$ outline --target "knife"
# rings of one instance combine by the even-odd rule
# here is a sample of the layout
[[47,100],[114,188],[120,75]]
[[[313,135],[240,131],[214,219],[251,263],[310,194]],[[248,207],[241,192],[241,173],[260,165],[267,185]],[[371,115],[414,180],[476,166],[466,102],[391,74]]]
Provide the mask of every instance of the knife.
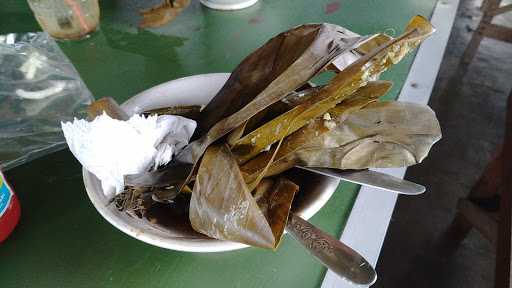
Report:
[[343,170],[327,168],[308,167],[296,166],[297,167],[312,172],[340,179],[346,181],[358,184],[392,192],[399,194],[410,195],[418,195],[423,193],[427,190],[424,186],[380,172],[369,170]]

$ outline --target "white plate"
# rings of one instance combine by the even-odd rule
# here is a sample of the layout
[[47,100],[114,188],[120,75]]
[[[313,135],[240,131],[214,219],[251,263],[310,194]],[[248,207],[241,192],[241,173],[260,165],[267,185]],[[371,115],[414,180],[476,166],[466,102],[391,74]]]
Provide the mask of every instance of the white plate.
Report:
[[[173,250],[195,252],[214,252],[235,250],[248,247],[243,244],[213,239],[195,234],[190,228],[184,229],[178,226],[164,228],[140,219],[135,219],[122,212],[118,211],[113,205],[108,205],[108,199],[104,195],[100,182],[94,175],[83,169],[83,177],[88,196],[94,206],[105,219],[118,229],[133,237],[149,244]],[[139,113],[150,109],[181,105],[203,105],[208,103],[219,91],[229,77],[230,73],[212,73],[192,76],[178,79],[161,84],[140,93],[122,104],[123,109],[130,114]],[[301,189],[294,204],[294,211],[307,220],[321,209],[337,188],[338,181],[331,178],[297,170],[288,173],[291,178],[299,185]],[[188,219],[179,219],[181,224]]]

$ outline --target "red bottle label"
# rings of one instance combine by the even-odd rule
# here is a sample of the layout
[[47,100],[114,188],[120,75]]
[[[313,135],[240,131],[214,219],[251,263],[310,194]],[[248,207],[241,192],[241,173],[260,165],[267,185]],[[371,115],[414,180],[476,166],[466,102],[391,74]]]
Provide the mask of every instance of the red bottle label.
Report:
[[2,242],[12,231],[18,222],[20,214],[20,208],[19,203],[16,196],[11,188],[7,183],[2,173],[0,171],[0,242]]
[[3,175],[0,175],[0,218],[5,213],[11,202],[12,197],[13,193],[12,192],[7,185],[7,184]]

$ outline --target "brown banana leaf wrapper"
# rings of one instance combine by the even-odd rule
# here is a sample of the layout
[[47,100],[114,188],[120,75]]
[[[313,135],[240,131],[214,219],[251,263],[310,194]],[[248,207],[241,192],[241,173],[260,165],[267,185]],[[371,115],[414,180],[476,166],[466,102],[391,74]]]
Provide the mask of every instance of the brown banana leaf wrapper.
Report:
[[202,112],[197,131],[201,138],[189,144],[178,157],[181,162],[196,163],[210,144],[224,136],[247,121],[258,113],[284,97],[304,84],[329,64],[341,54],[354,48],[361,39],[360,37],[352,37],[353,33],[339,26],[330,24],[310,24],[300,26],[280,34],[255,51],[241,62],[223,87]]
[[[343,101],[324,115],[325,117],[318,118],[312,121],[306,126],[285,138],[271,165],[266,172],[266,176],[275,175],[291,168],[295,165],[294,161],[288,161],[291,159],[295,159],[292,155],[298,150],[313,147],[317,147],[325,135],[330,132],[329,123],[336,123],[341,124],[349,114],[362,108],[387,93],[393,84],[388,81],[372,81],[358,90],[347,99]],[[264,169],[274,153],[276,148],[272,148],[269,152],[262,153],[245,164],[241,168],[245,179],[248,183],[253,181]],[[330,121],[334,118],[336,122]]]
[[358,89],[366,84],[369,80],[374,79],[392,65],[397,63],[409,52],[419,45],[422,40],[430,35],[434,30],[430,23],[424,18],[416,15],[409,23],[404,33],[399,37],[379,46],[341,71],[326,85],[306,101],[274,119],[241,138],[233,146],[233,152],[239,160],[240,164],[244,163],[258,154],[270,145],[303,127],[312,119],[322,115],[348,97]]
[[179,106],[163,108],[159,108],[150,110],[143,112],[144,117],[145,116],[154,115],[154,114],[159,115],[175,115],[185,117],[197,121],[199,118],[201,107],[200,105],[192,105],[190,106]]
[[92,122],[96,117],[101,115],[105,113],[109,116],[114,119],[121,120],[128,120],[129,118],[128,114],[123,110],[113,98],[109,97],[105,97],[91,103],[87,108],[88,117]]
[[266,218],[272,230],[275,239],[274,250],[278,245],[284,232],[291,208],[294,197],[299,188],[295,183],[284,177],[280,177],[276,180],[272,179],[264,179],[256,188],[254,197],[259,207]]
[[292,92],[279,101],[271,105],[265,109],[261,111],[254,116],[243,124],[239,126],[230,133],[227,139],[227,143],[231,146],[235,145],[237,141],[241,138],[246,131],[251,131],[265,123],[269,121],[283,113],[304,102],[322,87],[307,87],[307,89]]
[[[296,165],[315,167],[324,167],[342,169],[355,169],[405,167],[419,163],[426,157],[430,149],[441,137],[441,130],[434,112],[427,106],[404,102],[379,102],[370,104],[363,109],[352,113],[345,120],[343,114],[332,120],[318,120],[304,128],[305,133],[296,133],[289,136],[299,143],[301,139],[310,139],[307,143],[293,144],[283,143],[283,150],[290,146],[295,148],[285,150],[276,160],[267,171],[267,176],[278,174]],[[242,167],[247,181],[259,173],[266,162],[266,154],[252,160]],[[327,130],[316,134],[315,130],[320,132],[322,124]]]
[[164,1],[158,5],[149,9],[144,10],[139,12],[142,18],[139,24],[139,28],[153,28],[162,26],[168,23],[176,18],[183,10],[189,6],[191,0],[172,0],[168,1]]
[[[198,131],[201,135],[206,133],[221,120],[238,112],[238,116],[242,116],[254,110],[262,110],[259,106],[271,102],[267,106],[279,100],[305,83],[341,54],[353,48],[359,39],[357,35],[339,26],[330,24],[305,24],[281,33],[247,56],[235,69],[223,87],[203,110],[199,124]],[[255,99],[258,100],[243,112],[238,111]],[[268,97],[268,101],[260,101]]]
[[324,167],[342,169],[355,169],[405,167],[419,163],[427,156],[430,149],[441,137],[441,130],[434,112],[427,106],[404,102],[383,102],[370,104],[366,108],[352,114],[343,123],[332,130],[324,139],[323,147],[304,149],[296,152],[296,156],[299,164],[314,167]]
[[193,228],[197,231],[213,238],[239,242],[258,247],[274,249],[279,244],[290,209],[294,194],[299,188],[288,180],[279,180],[275,185],[261,184],[268,187],[260,189],[258,201],[263,208],[262,210],[256,200],[247,188],[234,157],[226,145],[209,147],[204,156],[198,171],[190,203],[189,217]]

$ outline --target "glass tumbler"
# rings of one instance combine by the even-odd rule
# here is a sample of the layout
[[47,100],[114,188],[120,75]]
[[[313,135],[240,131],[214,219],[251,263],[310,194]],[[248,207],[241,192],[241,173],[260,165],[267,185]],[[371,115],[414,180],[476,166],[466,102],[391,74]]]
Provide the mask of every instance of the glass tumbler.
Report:
[[27,0],[38,22],[42,28],[53,37],[59,39],[78,39],[83,38],[96,30],[99,23],[99,7],[98,0]]

